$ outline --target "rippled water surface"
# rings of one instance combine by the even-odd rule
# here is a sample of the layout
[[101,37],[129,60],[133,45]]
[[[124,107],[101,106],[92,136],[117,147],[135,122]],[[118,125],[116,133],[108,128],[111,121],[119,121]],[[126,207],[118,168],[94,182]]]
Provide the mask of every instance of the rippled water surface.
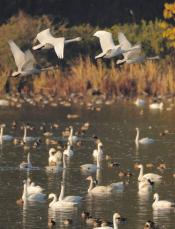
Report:
[[[81,218],[81,212],[84,210],[89,212],[92,216],[106,219],[111,221],[113,213],[117,211],[122,215],[128,219],[126,224],[119,225],[119,228],[128,229],[142,229],[147,220],[153,220],[168,229],[173,229],[175,225],[175,210],[153,212],[152,205],[154,192],[158,192],[161,199],[175,201],[175,178],[173,178],[175,158],[175,110],[150,111],[146,105],[143,109],[143,114],[140,113],[141,109],[128,102],[118,102],[109,106],[105,105],[101,106],[101,111],[89,111],[83,106],[74,105],[70,107],[46,108],[43,109],[39,108],[25,107],[20,110],[0,109],[0,119],[2,123],[6,123],[5,133],[13,135],[18,138],[22,137],[23,132],[19,127],[24,123],[29,123],[35,127],[34,131],[29,131],[30,136],[42,137],[42,143],[38,149],[30,148],[32,164],[38,169],[28,172],[19,170],[19,164],[26,159],[28,151],[21,146],[10,143],[3,143],[0,147],[0,228],[16,229],[23,228],[41,229],[48,228],[48,219],[53,217],[56,222],[55,228],[94,228],[91,226],[87,226]],[[51,123],[59,123],[59,128],[52,130],[55,138],[61,137],[61,133],[64,128],[72,125],[76,131],[85,122],[89,122],[90,126],[88,130],[82,138],[82,145],[73,147],[74,155],[68,163],[68,168],[63,172],[55,173],[45,170],[48,163],[48,151],[51,146],[47,146],[44,142],[44,138],[42,132],[39,128],[43,122],[47,122],[48,131]],[[30,176],[33,182],[43,187],[46,194],[53,193],[60,194],[60,184],[63,175],[65,180],[65,195],[79,195],[83,197],[82,205],[71,211],[60,211],[54,212],[48,209],[49,200],[44,203],[31,203],[21,206],[15,203],[21,197],[23,188],[23,180]],[[98,178],[100,185],[107,185],[113,182],[122,181],[126,182],[124,190],[105,197],[101,196],[96,197],[88,195],[87,191],[89,184],[80,170],[80,165],[87,163],[93,163],[92,151],[95,147],[94,141],[91,138],[93,134],[97,135],[103,143],[103,147],[105,155],[109,155],[109,160],[102,160],[102,168],[98,174],[93,174]],[[151,172],[162,174],[163,178],[162,183],[154,186],[153,190],[146,195],[138,194],[137,178],[140,171],[133,167],[136,162],[142,163],[144,166],[148,163],[154,163],[154,168],[145,168],[145,172]],[[155,143],[148,146],[141,146],[137,149],[134,141],[136,132],[135,131],[136,126],[140,128],[142,137],[148,136],[155,139]],[[133,175],[129,178],[118,176],[119,172],[129,170]],[[66,118],[68,113],[80,115],[80,118],[72,120]],[[120,168],[109,168],[110,161],[120,163]],[[162,171],[156,169],[160,162],[166,163],[166,169]],[[13,120],[17,121],[17,129],[13,131],[10,127]],[[65,226],[63,222],[68,218],[73,220],[72,225]],[[160,136],[160,133],[166,129],[170,132],[164,136]],[[65,145],[65,140],[60,144]]]

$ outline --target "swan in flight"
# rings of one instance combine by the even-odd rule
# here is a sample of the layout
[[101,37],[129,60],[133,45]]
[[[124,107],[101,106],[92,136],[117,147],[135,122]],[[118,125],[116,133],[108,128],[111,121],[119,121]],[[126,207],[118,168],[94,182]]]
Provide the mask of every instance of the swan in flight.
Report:
[[128,49],[123,50],[121,46],[119,45],[115,45],[113,40],[112,35],[111,33],[103,30],[95,32],[93,36],[98,37],[100,41],[100,44],[102,49],[102,53],[98,54],[100,55],[95,56],[95,59],[103,57],[106,58],[112,58],[120,55],[133,49],[135,49],[135,47],[132,47]]
[[23,190],[22,199],[25,204],[26,201],[37,202],[42,202],[46,201],[46,194],[41,193],[43,192],[29,193],[28,191],[28,187],[26,179],[24,182],[24,186]]
[[81,202],[82,198],[81,196],[68,196],[64,197],[65,187],[64,182],[61,182],[61,191],[59,197],[59,201],[70,202],[74,202],[75,204],[79,204]]
[[15,62],[17,67],[17,71],[13,72],[12,75],[13,76],[15,77],[20,76],[26,76],[34,74],[39,74],[41,70],[34,67],[34,65],[36,62],[33,55],[30,50],[28,50],[24,52],[16,45],[14,41],[11,40],[7,43],[9,43],[11,50],[12,53],[14,57]]
[[52,35],[50,30],[49,28],[47,29],[42,31],[38,33],[36,37],[33,42],[33,43],[37,43],[35,42],[39,41],[39,44],[32,47],[33,50],[35,50],[43,48],[47,49],[54,48],[56,54],[58,58],[63,59],[64,57],[64,46],[69,43],[74,42],[81,41],[81,38],[79,37],[73,39],[65,40],[65,38],[63,37],[57,38]]
[[165,200],[159,200],[159,194],[157,193],[155,193],[153,197],[154,201],[152,205],[153,209],[165,209],[175,207],[175,203]]
[[140,132],[138,127],[136,127],[136,136],[135,141],[136,145],[141,144],[150,144],[154,143],[154,139],[149,138],[147,137],[140,139],[139,138]]
[[97,149],[94,149],[93,152],[93,157],[96,158],[97,158],[97,155],[99,155],[100,159],[102,158],[103,154],[102,146],[103,146],[102,142],[98,142],[97,147]]
[[137,166],[139,167],[137,168],[140,168],[140,172],[138,177],[138,181],[142,181],[145,177],[148,181],[149,180],[152,182],[156,182],[154,183],[159,182],[160,182],[162,178],[163,177],[157,174],[151,173],[143,174],[144,170],[144,168],[142,164],[141,164]]
[[122,54],[124,58],[120,60],[116,60],[118,61],[115,63],[119,64],[117,65],[125,63],[130,64],[137,63],[141,63],[145,60],[154,60],[159,59],[159,56],[150,57],[146,57],[142,55],[141,54],[141,44],[137,44],[133,46],[132,45],[128,40],[125,35],[121,32],[119,32],[118,35],[118,40],[120,45],[123,50],[126,50],[131,49],[131,50]]
[[0,128],[0,143],[1,145],[3,141],[11,141],[15,138],[13,136],[9,135],[3,135],[3,133],[5,125],[1,125]]
[[59,151],[57,151],[57,153],[55,148],[50,148],[49,153],[49,159],[48,160],[49,166],[55,166],[59,164],[62,157],[62,153]]
[[67,156],[68,157],[72,157],[74,153],[72,149],[71,151],[71,145],[69,141],[68,140],[67,147],[63,152],[63,154]]
[[94,227],[94,229],[118,229],[118,225],[120,221],[121,217],[120,214],[116,213],[114,213],[113,216],[113,227],[108,226]]

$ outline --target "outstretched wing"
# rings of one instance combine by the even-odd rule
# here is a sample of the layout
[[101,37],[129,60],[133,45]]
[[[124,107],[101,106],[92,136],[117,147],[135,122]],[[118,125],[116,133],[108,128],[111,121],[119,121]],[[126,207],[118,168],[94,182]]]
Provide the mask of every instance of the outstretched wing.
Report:
[[37,34],[37,37],[36,37],[40,43],[46,43],[44,44],[48,43],[51,39],[52,40],[53,37],[51,33],[49,28],[45,30],[44,30]]
[[132,46],[131,50],[123,54],[126,55],[127,55],[127,59],[131,59],[138,58],[140,56],[141,52],[141,44],[137,44],[137,45]]
[[17,68],[21,70],[23,66],[25,63],[25,56],[24,52],[22,52],[20,48],[16,45],[14,41],[11,40],[7,43],[9,43],[12,53],[14,57],[14,58]]
[[53,44],[54,45],[54,49],[58,57],[58,58],[63,59],[64,57],[64,44],[65,38],[63,37],[59,38],[56,38]]
[[121,32],[119,32],[118,35],[118,40],[120,45],[122,49],[127,50],[125,49],[130,49],[132,47],[131,43],[127,40],[126,36]]
[[113,41],[112,34],[109,32],[105,31],[101,30],[103,31],[98,31],[92,36],[95,36],[99,38],[101,47],[103,51],[104,52],[105,52],[111,49],[115,48],[115,45]]
[[25,64],[23,66],[23,71],[24,69],[27,70],[32,70],[34,67],[34,63],[35,65],[36,61],[33,55],[30,50],[26,50],[28,51],[25,51]]

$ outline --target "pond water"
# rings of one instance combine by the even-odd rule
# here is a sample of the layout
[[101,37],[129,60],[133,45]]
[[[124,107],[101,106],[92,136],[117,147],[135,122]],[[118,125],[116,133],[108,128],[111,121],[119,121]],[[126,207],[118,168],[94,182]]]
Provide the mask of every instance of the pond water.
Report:
[[[147,220],[153,220],[160,225],[164,225],[168,229],[173,229],[175,225],[175,213],[174,209],[167,211],[153,211],[152,207],[153,199],[153,194],[156,192],[160,194],[160,198],[172,201],[175,201],[175,178],[173,178],[175,158],[175,110],[150,111],[147,105],[143,108],[143,112],[137,107],[129,102],[117,102],[109,106],[105,105],[101,105],[101,111],[89,111],[84,106],[72,105],[71,107],[43,108],[24,106],[20,109],[4,108],[0,110],[0,117],[1,123],[6,123],[5,134],[12,134],[18,138],[23,136],[23,131],[19,128],[25,123],[29,123],[35,127],[34,131],[29,131],[30,136],[42,137],[42,143],[37,149],[30,148],[32,165],[38,168],[29,172],[19,170],[19,164],[27,158],[27,151],[22,146],[4,142],[0,147],[0,228],[7,229],[34,228],[48,228],[48,219],[53,218],[56,222],[55,228],[93,228],[93,226],[88,226],[81,217],[81,211],[88,211],[92,216],[106,219],[112,221],[112,216],[114,212],[118,212],[123,216],[127,218],[127,223],[119,225],[119,228],[128,229],[142,229]],[[48,131],[50,124],[59,123],[59,129],[52,129],[54,138],[61,137],[61,133],[65,127],[73,126],[75,131],[86,122],[90,122],[90,127],[82,138],[82,145],[73,147],[74,155],[67,164],[67,169],[63,172],[55,173],[45,170],[48,163],[48,151],[51,146],[44,144],[44,138],[40,129],[43,122],[47,123]],[[22,206],[15,203],[22,196],[23,186],[23,180],[29,176],[32,181],[44,188],[44,194],[55,193],[59,196],[60,190],[60,185],[63,174],[65,183],[65,195],[79,195],[83,197],[82,204],[77,208],[71,211],[52,211],[48,209],[49,200],[44,203],[28,203]],[[102,161],[102,169],[93,177],[97,176],[100,185],[107,185],[113,182],[124,181],[126,182],[124,189],[116,192],[108,196],[94,196],[86,194],[89,186],[89,182],[86,177],[80,170],[80,165],[87,163],[93,163],[92,150],[97,147],[91,137],[95,134],[100,138],[103,144],[104,155],[109,155],[110,159]],[[134,164],[138,162],[144,165],[152,162],[155,166],[151,168],[145,168],[145,172],[153,172],[163,176],[162,182],[158,185],[154,185],[153,190],[145,195],[138,193],[138,183],[137,181],[139,170],[134,168]],[[135,127],[139,127],[141,132],[141,137],[148,136],[156,140],[153,144],[136,148],[134,140],[136,134]],[[130,171],[133,175],[129,178],[117,176],[120,171]],[[67,113],[74,114],[78,114],[80,117],[76,119],[67,119]],[[110,161],[119,163],[121,167],[111,168],[108,165]],[[166,169],[161,171],[156,168],[162,162],[166,164]],[[73,219],[72,224],[68,226],[64,226],[64,219]],[[11,130],[11,124],[14,119],[17,123],[17,129]],[[168,134],[160,137],[160,131],[169,130]],[[65,140],[61,144],[65,145]]]

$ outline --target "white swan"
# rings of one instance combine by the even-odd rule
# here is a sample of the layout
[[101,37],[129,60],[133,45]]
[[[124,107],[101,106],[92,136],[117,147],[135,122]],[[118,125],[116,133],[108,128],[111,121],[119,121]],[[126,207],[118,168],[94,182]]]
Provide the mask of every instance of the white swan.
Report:
[[140,182],[138,182],[138,185],[139,193],[147,193],[152,190],[152,189],[154,182],[153,182],[145,177],[144,176]]
[[163,102],[158,103],[156,102],[155,102],[149,105],[150,110],[151,109],[157,109],[162,110],[164,105]]
[[135,105],[138,106],[144,106],[145,104],[145,100],[143,99],[137,98],[134,102]]
[[37,185],[37,187],[33,181],[32,183],[29,177],[27,180],[27,190],[28,194],[40,193],[45,189],[41,188],[41,186]]
[[53,148],[50,148],[49,153],[49,159],[48,160],[49,166],[54,166],[58,165],[62,157],[62,153],[59,151],[55,152],[57,151]]
[[140,168],[140,173],[139,174],[138,181],[142,181],[145,177],[148,181],[149,180],[152,182],[160,182],[162,178],[163,177],[157,174],[152,173],[148,173],[143,175],[144,169],[143,165],[141,164],[137,166],[139,167],[137,168]]
[[99,195],[99,194],[102,195],[110,194],[114,191],[121,190],[122,188],[122,191],[124,187],[124,183],[122,182],[113,183],[109,185],[105,186],[100,185],[96,186],[94,186],[94,182],[92,176],[90,176],[85,179],[90,181],[89,189],[88,187],[88,193],[90,193],[94,195],[96,194]]
[[4,127],[6,126],[2,125],[1,124],[0,131],[0,143],[2,143],[4,141],[11,141],[15,138],[13,136],[9,135],[3,135]]
[[59,164],[61,163],[59,163],[55,164],[57,165],[53,164],[55,165],[50,165],[46,167],[46,169],[48,172],[52,172],[57,173],[63,171],[65,168],[66,170],[66,160],[65,159],[66,155],[64,153],[62,156],[63,162],[63,166]]
[[103,151],[102,148],[103,144],[100,142],[98,142],[97,149],[93,150],[93,157],[97,158],[98,153],[100,158],[101,159],[103,155]]
[[81,196],[68,196],[64,197],[65,186],[63,181],[61,184],[61,191],[59,197],[59,201],[72,202],[77,203],[75,204],[79,204],[81,202],[82,198]]
[[35,61],[33,55],[30,50],[28,50],[24,52],[12,41],[11,40],[7,43],[9,43],[12,53],[14,57],[17,68],[17,71],[13,72],[12,75],[12,76],[16,77],[20,75],[23,76],[27,76],[33,74],[39,74],[41,70],[34,67]]
[[9,100],[5,99],[0,99],[0,106],[2,106],[6,107],[10,105],[10,104]]
[[22,199],[25,203],[26,201],[37,202],[42,202],[46,200],[46,194],[41,193],[43,192],[32,193],[28,193],[28,190],[27,183],[28,182],[24,181],[24,186],[23,190]]
[[152,205],[153,209],[165,209],[175,207],[175,203],[165,200],[159,200],[159,196],[158,193],[155,193],[153,197],[154,199],[154,201]]
[[49,203],[49,207],[54,209],[58,209],[71,208],[75,208],[77,205],[77,203],[73,202],[69,202],[62,200],[58,201],[60,200],[57,200],[57,198],[56,194],[52,193],[50,193],[48,197],[48,199],[53,199],[52,202]]
[[118,225],[120,221],[120,217],[121,218],[119,214],[118,213],[114,213],[113,216],[113,227],[107,226],[96,227],[93,229],[118,229]]
[[139,128],[136,128],[136,136],[135,141],[136,145],[141,144],[150,144],[154,143],[154,139],[148,138],[148,137],[140,139],[139,140],[139,135],[140,133]]
[[27,126],[24,126],[24,130],[23,141],[24,143],[31,142],[35,141],[36,139],[36,137],[27,136]]
[[97,170],[101,168],[100,161],[100,157],[98,152],[97,156],[97,160],[96,165],[94,164],[85,164],[80,166],[80,169],[84,172],[88,172],[92,173],[97,171]]
[[72,157],[74,153],[72,149],[71,151],[71,145],[68,140],[67,147],[63,152],[63,154],[67,156],[68,157]]
[[30,160],[30,153],[28,153],[27,158],[27,162],[23,161],[20,165],[20,169],[28,169],[26,170],[30,169],[29,170],[33,168],[32,165],[32,164]]
[[40,42],[39,44],[32,47],[33,50],[35,50],[43,48],[50,49],[50,48],[54,48],[55,51],[58,58],[63,59],[64,55],[64,46],[69,43],[79,41],[82,39],[79,37],[73,39],[67,40],[66,41],[64,37],[57,38],[53,37],[51,33],[49,28],[47,29],[42,31],[38,33],[35,39],[34,38],[34,43],[38,40]]
[[78,141],[78,137],[74,135],[73,134],[73,128],[71,125],[70,130],[70,134],[68,138],[68,143],[69,141],[70,145],[72,145]]
[[122,54],[123,53],[133,49],[134,48],[123,50],[120,45],[115,45],[113,41],[112,34],[109,32],[101,30],[102,31],[99,31],[95,32],[93,36],[98,37],[100,41],[100,44],[102,49],[102,53],[98,54],[100,55],[95,56],[95,59],[103,57],[106,58],[112,58]]

